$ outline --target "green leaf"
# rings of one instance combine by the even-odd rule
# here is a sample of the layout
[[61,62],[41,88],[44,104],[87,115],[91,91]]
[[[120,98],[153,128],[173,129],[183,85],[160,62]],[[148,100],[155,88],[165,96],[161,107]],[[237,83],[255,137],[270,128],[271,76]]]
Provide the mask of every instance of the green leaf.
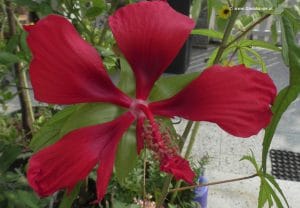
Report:
[[176,94],[177,93],[186,86],[193,80],[197,77],[198,77],[200,73],[198,72],[193,72],[195,73],[190,73],[181,75],[177,75],[165,76],[161,77],[155,84],[150,94],[149,100],[154,101],[165,99],[170,97]]
[[3,146],[0,151],[0,175],[5,172],[16,159],[19,154],[21,153],[21,149],[20,147],[15,145],[9,144],[6,145],[2,143]]
[[243,47],[256,47],[263,48],[275,51],[281,51],[281,49],[274,45],[270,43],[258,40],[251,40],[245,39],[247,40],[241,40],[239,43],[240,46]]
[[238,55],[238,60],[239,64],[245,64],[245,66],[249,67],[256,64],[256,62],[252,57],[248,55],[247,50],[243,49],[244,48],[239,48],[237,55]]
[[39,203],[39,200],[33,193],[21,190],[18,190],[16,193],[18,199],[18,203],[19,202],[21,203],[19,204],[26,205],[26,207],[31,208],[38,208],[40,207],[38,203]]
[[222,39],[224,34],[221,32],[209,29],[196,29],[192,30],[191,34],[194,35],[200,35],[207,36],[211,38],[220,39]]
[[267,187],[266,189],[266,185],[268,186],[267,182],[262,178],[261,179],[260,189],[259,193],[258,204],[258,208],[263,208],[266,202],[268,202],[270,208],[271,208],[273,204],[271,195],[269,194],[268,189]]
[[252,149],[251,151],[251,155],[246,155],[241,158],[240,161],[245,160],[247,160],[252,163],[255,168],[257,173],[259,173],[260,169],[259,171],[259,167],[257,163],[254,155]]
[[103,123],[108,122],[114,119],[124,111],[118,111],[119,108],[115,105],[102,103],[91,103],[87,104],[83,104],[77,105],[77,107],[75,111],[70,115],[62,126],[59,134],[59,138],[71,131],[82,127],[90,126]]
[[104,10],[104,8],[96,7],[93,7],[89,8],[86,12],[86,17],[91,18],[91,19],[96,17],[100,15]]
[[266,65],[264,61],[260,55],[261,54],[259,54],[254,50],[250,48],[244,47],[243,49],[254,55],[256,58],[256,59],[261,66],[262,68],[262,72],[268,73],[267,72]]
[[135,78],[132,70],[131,67],[124,57],[120,57],[120,66],[121,70],[120,75],[120,80],[118,84],[119,89],[120,89],[127,94],[131,96],[135,96]]
[[35,151],[52,144],[59,140],[63,136],[69,132],[76,129],[83,127],[88,126],[99,124],[110,121],[117,117],[122,111],[118,111],[119,108],[115,105],[99,103],[90,103],[86,104],[81,104],[68,107],[53,116],[37,133],[33,138],[29,146]]
[[74,105],[66,108],[57,113],[39,130],[33,137],[30,143],[30,148],[34,150],[35,152],[39,150],[44,147],[54,143],[60,138],[60,132],[62,127],[67,120],[70,116],[76,109],[78,106]]
[[75,200],[79,193],[82,183],[80,182],[79,182],[70,193],[66,193],[68,192],[66,190],[63,196],[62,200],[59,206],[59,208],[71,208],[72,206],[73,201]]
[[8,65],[18,62],[19,60],[18,56],[15,55],[15,54],[7,52],[0,52],[0,64],[7,65]]
[[271,26],[271,38],[273,43],[276,44],[277,44],[278,37],[277,22],[275,21],[274,20]]
[[131,126],[123,136],[118,146],[118,149],[115,162],[115,170],[116,176],[120,183],[124,182],[125,179],[131,171],[136,166],[138,155],[137,155],[136,134],[136,130],[134,126]]
[[94,7],[103,8],[104,9],[106,5],[105,6],[105,1],[103,0],[93,0],[93,2],[92,0],[93,4]]
[[30,61],[31,53],[29,48],[28,47],[26,39],[27,37],[27,33],[24,31],[23,30],[20,36],[20,47],[22,51],[23,51],[25,55],[25,59],[29,62]]
[[5,47],[5,50],[8,52],[13,53],[16,49],[17,46],[19,42],[19,34],[16,34],[12,36],[8,41]]

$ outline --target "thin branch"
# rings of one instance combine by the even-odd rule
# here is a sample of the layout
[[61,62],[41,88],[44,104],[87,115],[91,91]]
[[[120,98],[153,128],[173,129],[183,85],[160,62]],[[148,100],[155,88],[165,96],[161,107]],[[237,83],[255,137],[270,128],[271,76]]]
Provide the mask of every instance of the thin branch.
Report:
[[272,14],[266,14],[251,25],[244,31],[235,37],[232,41],[227,44],[225,48],[229,47],[231,45],[242,38],[244,36],[249,32],[257,25],[259,24],[271,15]]
[[249,176],[243,177],[232,179],[219,181],[208,183],[200,184],[191,186],[187,186],[179,188],[174,189],[170,189],[169,192],[181,191],[191,189],[198,187],[210,186],[215,185],[221,184],[234,182],[244,180],[250,179],[258,176],[257,172],[256,174],[254,174]]

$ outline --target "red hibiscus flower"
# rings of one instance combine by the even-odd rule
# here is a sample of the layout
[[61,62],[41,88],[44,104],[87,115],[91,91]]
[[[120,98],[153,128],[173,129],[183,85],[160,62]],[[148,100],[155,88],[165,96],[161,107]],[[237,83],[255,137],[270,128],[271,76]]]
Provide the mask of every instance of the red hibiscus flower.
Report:
[[242,66],[228,67],[214,66],[207,69],[180,92],[176,95],[166,100],[152,102],[147,99],[155,82],[172,61],[182,46],[194,26],[194,22],[187,17],[176,12],[165,2],[157,1],[150,2],[146,1],[129,5],[120,9],[109,18],[109,24],[119,47],[131,66],[135,75],[136,87],[136,98],[132,98],[126,95],[113,84],[105,70],[97,51],[81,38],[69,21],[60,16],[50,15],[40,21],[35,25],[25,27],[29,34],[27,40],[33,55],[33,59],[30,66],[30,75],[36,99],[43,102],[55,104],[69,104],[99,102],[109,102],[129,110],[111,122],[81,128],[68,133],[56,143],[41,150],[32,156],[30,160],[27,175],[29,183],[40,196],[47,196],[62,188],[70,190],[75,186],[77,182],[86,178],[90,171],[97,165],[97,199],[101,200],[105,193],[113,168],[117,145],[125,131],[136,121],[138,151],[142,150],[144,142],[142,136],[144,129],[144,120],[151,128],[151,138],[153,146],[152,150],[158,154],[162,170],[174,175],[176,179],[182,179],[190,183],[193,182],[194,175],[187,162],[174,151],[170,151],[160,131],[154,115],[170,117],[177,116],[196,121],[208,121],[216,123],[226,131],[236,136],[247,137],[256,134],[269,123],[272,114],[270,108],[276,93],[275,87],[268,75]]

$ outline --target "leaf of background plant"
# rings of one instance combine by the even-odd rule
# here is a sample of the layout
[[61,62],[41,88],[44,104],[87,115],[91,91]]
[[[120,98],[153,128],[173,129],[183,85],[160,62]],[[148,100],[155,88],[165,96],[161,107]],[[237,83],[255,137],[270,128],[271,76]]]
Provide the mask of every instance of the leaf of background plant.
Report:
[[89,19],[93,19],[100,15],[104,10],[104,8],[96,7],[93,7],[89,8],[86,12],[86,17],[91,18]]
[[272,106],[273,116],[271,122],[266,129],[263,143],[262,162],[263,170],[266,171],[267,155],[276,129],[281,117],[286,110],[289,106],[298,96],[300,92],[300,48],[295,42],[294,34],[292,24],[289,19],[283,14],[282,19],[282,29],[283,43],[286,47],[286,55],[288,55],[286,60],[289,64],[290,78],[290,82],[288,86],[279,92],[279,93],[275,100],[273,107]]
[[3,145],[3,148],[0,149],[0,174],[6,172],[7,170],[10,166],[16,159],[19,154],[21,153],[21,149],[20,147],[16,145],[10,144],[5,145],[5,144],[1,142],[2,143],[1,146]]
[[26,206],[28,208],[40,208],[39,204],[39,200],[36,196],[36,195],[30,192],[22,190],[18,190],[16,193],[19,204],[21,205],[21,204]]
[[68,194],[66,190],[65,192],[62,199],[60,205],[59,203],[59,208],[71,208],[72,206],[72,204],[75,199],[78,195],[82,184],[82,182],[79,182],[70,193],[69,192]]
[[16,48],[19,41],[19,34],[16,34],[10,38],[7,43],[5,47],[5,51],[12,53],[14,52]]
[[18,62],[19,60],[18,56],[15,55],[15,54],[7,52],[0,52],[0,64],[7,65],[8,65]]

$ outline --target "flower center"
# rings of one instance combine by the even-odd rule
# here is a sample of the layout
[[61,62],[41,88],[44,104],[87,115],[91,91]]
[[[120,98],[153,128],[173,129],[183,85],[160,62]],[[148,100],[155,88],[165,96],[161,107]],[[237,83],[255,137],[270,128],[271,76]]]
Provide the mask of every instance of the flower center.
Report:
[[133,99],[129,108],[129,110],[134,117],[135,115],[135,118],[142,117],[146,117],[145,111],[147,111],[148,107],[148,102],[144,100],[138,99],[134,99],[134,101]]

